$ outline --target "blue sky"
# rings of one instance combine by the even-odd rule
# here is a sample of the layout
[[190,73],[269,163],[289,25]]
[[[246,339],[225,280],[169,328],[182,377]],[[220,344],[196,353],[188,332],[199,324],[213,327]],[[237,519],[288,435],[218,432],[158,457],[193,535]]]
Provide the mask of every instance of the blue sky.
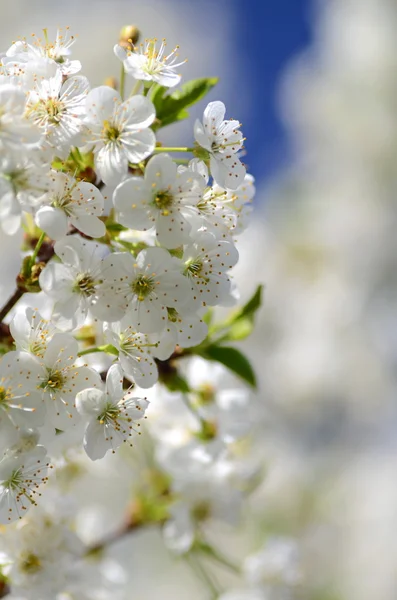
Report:
[[277,93],[281,74],[291,58],[310,44],[312,32],[311,27],[311,17],[314,0],[233,0],[227,4],[234,7],[238,32],[239,44],[245,60],[250,84],[250,93],[254,94],[253,110],[244,118],[243,131],[247,139],[248,156],[247,161],[250,170],[255,176],[257,180],[270,177],[288,161],[289,153],[288,138],[281,122],[277,105]]

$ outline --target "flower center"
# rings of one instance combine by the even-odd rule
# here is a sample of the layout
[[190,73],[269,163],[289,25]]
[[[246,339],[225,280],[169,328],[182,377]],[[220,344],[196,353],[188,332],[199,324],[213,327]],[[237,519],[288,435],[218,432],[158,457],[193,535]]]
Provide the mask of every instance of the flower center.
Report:
[[168,191],[158,191],[154,196],[153,201],[153,205],[161,211],[164,216],[168,216],[169,212],[167,209],[173,204],[173,195]]
[[47,380],[42,382],[43,383],[39,386],[46,391],[57,390],[62,389],[65,383],[65,379],[61,371],[55,370],[49,370]]
[[17,191],[28,189],[29,187],[29,178],[27,174],[25,169],[17,169],[17,170],[4,174],[3,173],[3,177],[10,182],[13,188],[15,194],[19,192]]
[[198,521],[203,521],[207,519],[211,516],[211,507],[209,503],[205,501],[201,501],[196,504],[193,508],[193,518]]
[[74,288],[74,291],[82,293],[84,296],[89,297],[95,294],[96,289],[95,288],[95,282],[92,276],[88,273],[84,273],[79,275],[76,280]]
[[6,410],[9,408],[9,404],[10,396],[7,392],[6,388],[2,386],[0,386],[0,409]]
[[198,401],[200,405],[205,405],[212,404],[215,400],[216,395],[215,392],[215,388],[209,383],[204,383],[199,386],[197,390]]
[[19,469],[14,470],[8,480],[4,481],[3,484],[4,487],[14,491],[17,490],[23,490],[24,485],[24,481],[21,469],[17,468]]
[[109,121],[105,120],[103,124],[103,128],[102,133],[103,136],[107,142],[116,142],[119,138],[121,134],[121,132],[119,128]]
[[23,557],[20,563],[20,570],[25,573],[32,574],[36,573],[41,570],[41,562],[38,556],[32,553],[29,553]]
[[184,274],[190,277],[194,277],[196,278],[200,277],[201,272],[203,267],[203,262],[198,258],[194,258],[196,259],[192,259],[188,260],[185,264],[185,267]]
[[69,217],[72,212],[69,207],[72,203],[72,199],[70,193],[65,193],[64,195],[60,196],[55,196],[52,201],[51,204],[52,207],[61,209],[62,210],[63,210]]
[[139,275],[131,284],[131,288],[133,292],[137,296],[139,301],[142,301],[150,295],[154,289],[155,286],[153,277],[151,277],[144,275]]
[[117,420],[120,414],[119,408],[115,404],[107,403],[103,411],[97,418],[100,424],[112,424],[116,429],[120,427]]
[[44,109],[47,115],[47,121],[54,125],[58,125],[60,120],[60,115],[63,109],[63,103],[58,99],[52,98],[48,98],[44,103]]

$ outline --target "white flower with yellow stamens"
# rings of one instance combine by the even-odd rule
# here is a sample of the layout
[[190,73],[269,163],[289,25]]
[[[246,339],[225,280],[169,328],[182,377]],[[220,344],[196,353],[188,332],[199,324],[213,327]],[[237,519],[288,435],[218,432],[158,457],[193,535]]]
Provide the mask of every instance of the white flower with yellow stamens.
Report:
[[113,199],[118,221],[124,225],[137,230],[146,230],[155,227],[157,240],[164,247],[172,249],[191,242],[190,234],[191,228],[190,220],[198,216],[198,206],[201,200],[205,186],[203,178],[198,174],[185,168],[181,173],[169,155],[158,155],[151,158],[147,164],[144,177],[130,177],[118,185],[114,193]]
[[37,504],[37,500],[40,495],[39,490],[42,484],[46,483],[48,479],[49,460],[46,454],[45,448],[41,446],[37,446],[34,450],[29,452],[16,455],[5,456],[0,462],[0,523],[7,524],[25,516],[28,509]]
[[123,102],[119,93],[112,88],[105,86],[101,86],[94,89],[88,94],[86,104],[86,143],[94,145],[95,161],[96,169],[105,184],[118,184],[127,173],[129,163],[139,163],[152,153],[156,142],[155,136],[150,127],[155,118],[155,109],[152,103],[147,98],[140,95],[133,96]]
[[[68,333],[56,333],[49,343],[42,359],[35,359],[35,364],[29,365],[29,371],[30,381],[35,384],[36,389],[41,392],[47,412],[47,423],[58,429],[64,430],[73,425],[76,414],[75,398],[78,392],[89,387],[100,387],[101,381],[99,374],[87,366],[75,365],[78,358],[78,342]],[[21,364],[20,377],[24,377],[27,372],[26,359],[27,352],[16,352],[15,364],[17,370]]]
[[45,417],[45,409],[41,395],[36,388],[36,381],[33,374],[36,367],[36,361],[29,353],[9,352],[2,359],[0,363],[0,436],[1,446],[7,439],[7,443],[14,443],[17,438],[19,429],[33,428],[43,425]]
[[219,101],[215,101],[208,104],[204,112],[202,124],[197,118],[194,128],[194,134],[197,144],[209,152],[210,158],[210,166],[211,174],[217,184],[224,188],[235,190],[243,181],[246,173],[246,169],[240,161],[236,154],[243,146],[243,136],[239,129],[241,125],[238,120],[224,120],[226,109],[224,104]]
[[149,81],[153,81],[165,87],[172,87],[178,84],[182,76],[174,71],[187,61],[177,62],[179,46],[176,46],[173,51],[168,54],[165,53],[166,47],[166,42],[163,38],[159,49],[156,48],[157,38],[152,39],[147,39],[145,43],[133,48],[133,50],[127,50],[118,44],[114,48],[115,55],[123,62],[125,72],[138,80]]
[[34,89],[29,92],[26,113],[30,121],[41,130],[45,138],[45,147],[50,149],[54,155],[66,158],[72,145],[80,143],[80,135],[82,131],[86,107],[85,102],[89,87],[88,78],[81,76],[75,76],[63,81],[62,71],[58,70],[52,78],[38,81]]
[[104,199],[101,193],[93,184],[82,181],[78,181],[69,175],[61,172],[51,171],[50,190],[40,200],[41,205],[36,214],[35,219],[36,224],[52,238],[58,240],[67,234],[69,223],[84,234],[94,238],[102,237],[106,231],[105,225],[98,217],[102,214],[104,206]]
[[107,374],[105,391],[93,388],[83,390],[77,394],[76,403],[78,412],[89,420],[84,437],[84,448],[88,456],[93,460],[102,459],[109,450],[114,452],[123,442],[128,442],[131,436],[139,431],[139,426],[136,422],[143,418],[148,404],[145,398],[132,397],[131,392],[123,389],[123,373],[120,366],[116,364],[111,366]]

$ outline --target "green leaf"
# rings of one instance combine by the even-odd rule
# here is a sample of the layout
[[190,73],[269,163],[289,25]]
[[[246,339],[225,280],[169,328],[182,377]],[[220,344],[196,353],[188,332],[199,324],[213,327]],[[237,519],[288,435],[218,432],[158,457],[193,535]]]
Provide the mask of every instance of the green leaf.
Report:
[[221,363],[230,370],[253,387],[256,388],[256,377],[251,365],[247,358],[238,350],[235,348],[226,346],[210,345],[203,349],[200,354],[204,358]]
[[175,392],[190,393],[190,388],[188,384],[187,380],[177,373],[176,373],[169,377],[163,378],[163,383],[165,384],[169,391]]
[[189,81],[183,84],[181,88],[168,95],[165,95],[167,88],[160,86],[154,90],[151,99],[156,109],[156,116],[157,122],[154,128],[163,127],[179,120],[185,119],[190,115],[186,108],[196,103],[206,95],[218,82],[218,78],[214,77],[212,78],[202,78]]
[[254,324],[252,319],[246,317],[237,319],[234,323],[232,323],[227,334],[227,341],[240,341],[250,336],[253,330]]
[[233,322],[239,319],[248,318],[252,319],[257,311],[260,307],[262,303],[262,298],[263,284],[259,284],[253,295],[247,302],[238,312],[238,313],[233,316]]

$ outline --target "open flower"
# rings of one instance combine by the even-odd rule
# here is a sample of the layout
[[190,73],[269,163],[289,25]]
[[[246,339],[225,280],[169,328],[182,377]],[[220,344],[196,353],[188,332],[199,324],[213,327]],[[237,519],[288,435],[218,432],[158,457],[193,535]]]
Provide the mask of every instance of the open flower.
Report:
[[109,321],[120,320],[124,314],[130,315],[130,323],[138,331],[144,333],[157,333],[163,330],[167,322],[167,307],[188,306],[192,299],[191,287],[188,280],[181,274],[181,262],[176,258],[172,257],[167,250],[161,248],[153,247],[141,251],[136,258],[126,253],[114,253],[104,259],[104,269],[106,273],[106,278],[98,291],[106,297],[108,310]]
[[221,187],[235,190],[243,182],[246,171],[246,169],[235,154],[243,147],[243,137],[241,131],[239,131],[241,124],[235,120],[224,120],[226,109],[224,104],[219,101],[215,101],[208,104],[204,112],[202,124],[197,118],[194,128],[194,134],[196,142],[202,147],[210,153],[210,165],[211,173],[216,183]]
[[58,28],[55,41],[51,43],[48,39],[46,30],[44,40],[33,35],[29,44],[25,39],[14,42],[7,51],[5,56],[2,59],[3,64],[10,69],[18,70],[21,73],[25,73],[26,68],[30,71],[35,74],[36,78],[45,73],[49,66],[54,66],[54,70],[59,69],[64,77],[73,75],[81,70],[81,63],[77,60],[70,60],[71,48],[75,41],[74,35],[69,36],[68,27],[64,33]]
[[82,181],[78,181],[64,173],[52,171],[51,175],[50,190],[40,200],[41,206],[38,210],[35,217],[36,224],[52,238],[58,240],[67,234],[69,224],[88,236],[95,238],[102,237],[106,231],[105,225],[98,217],[102,214],[104,206],[104,199],[100,191],[92,184]]
[[105,323],[104,329],[105,339],[119,351],[119,363],[125,375],[142,388],[150,388],[155,384],[158,378],[158,370],[155,361],[148,351],[156,346],[156,343],[152,344],[147,335],[138,333],[130,323],[129,316],[123,318],[121,322],[113,323]]
[[228,301],[231,290],[231,281],[227,273],[238,261],[238,252],[233,243],[227,240],[218,240],[212,233],[204,232],[197,235],[194,243],[186,247],[184,251],[183,260],[185,266],[184,271],[185,275],[191,283],[197,299],[204,305],[214,306]]
[[9,84],[0,85],[0,155],[7,156],[9,152],[19,154],[27,149],[26,145],[33,145],[39,142],[41,135],[39,128],[34,126],[25,116],[26,100],[25,93],[19,87]]
[[37,504],[37,500],[40,494],[38,490],[42,484],[46,483],[48,478],[47,476],[49,465],[49,461],[43,446],[37,446],[34,450],[24,454],[6,456],[0,462],[0,523],[6,524],[24,516],[30,507]]
[[155,109],[153,105],[147,98],[140,95],[136,95],[123,102],[118,92],[107,86],[101,86],[91,90],[87,97],[86,142],[94,145],[95,159],[96,168],[104,183],[110,185],[119,183],[128,171],[128,163],[138,163],[150,155],[154,149],[156,140],[153,131],[149,128],[155,118]]
[[45,416],[45,409],[41,395],[36,388],[36,383],[33,374],[36,364],[35,359],[28,353],[9,352],[5,355],[0,363],[0,438],[6,438],[11,444],[17,439],[19,429],[37,427],[43,425]]
[[83,390],[77,394],[76,403],[78,412],[89,420],[84,437],[84,448],[88,456],[93,460],[101,459],[110,450],[115,451],[123,442],[127,442],[132,435],[138,431],[139,426],[136,422],[144,416],[148,403],[146,399],[132,397],[130,392],[123,389],[123,374],[119,365],[112,365],[107,374],[105,391],[93,388]]
[[79,141],[83,125],[82,120],[85,114],[85,101],[89,88],[88,78],[81,76],[70,77],[64,83],[62,72],[58,69],[55,76],[38,82],[33,90],[29,94],[27,106],[27,115],[34,124],[40,128],[44,135],[46,143],[58,156],[66,157],[69,152],[71,146]]
[[152,81],[166,87],[172,87],[178,84],[181,79],[181,75],[174,72],[177,68],[186,62],[186,60],[177,63],[178,52],[179,46],[176,46],[173,51],[166,55],[166,43],[165,39],[162,40],[160,48],[156,48],[157,39],[153,38],[146,41],[138,47],[134,47],[133,51],[124,49],[121,45],[116,45],[114,48],[115,55],[122,61],[126,72],[137,80]]
[[[56,333],[49,343],[42,359],[35,358],[35,364],[29,367],[30,378],[36,382],[36,388],[41,392],[46,407],[48,419],[46,426],[50,423],[55,428],[64,430],[71,426],[76,416],[75,400],[77,392],[89,387],[98,387],[102,384],[99,374],[89,367],[76,365],[78,349],[78,343],[69,333]],[[19,356],[20,361],[25,360],[25,352],[16,352]],[[24,377],[22,367],[19,374]],[[23,370],[27,372],[25,365]]]
[[182,172],[178,170],[175,162],[167,155],[158,155],[151,158],[147,164],[144,178],[138,177],[131,177],[119,184],[114,193],[113,200],[119,222],[134,229],[141,230],[147,230],[154,226],[156,230],[156,236],[160,244],[167,248],[176,248],[184,244],[189,243],[191,226],[189,219],[198,213],[197,206],[202,198],[205,182],[201,176],[187,169]]
[[40,274],[39,280],[42,291],[55,301],[52,321],[62,330],[73,329],[84,324],[90,307],[98,300],[98,287],[102,282],[102,263],[98,245],[92,242],[86,242],[75,236],[70,236],[56,242],[54,249],[57,256],[63,261],[62,263],[52,262],[47,265]]

